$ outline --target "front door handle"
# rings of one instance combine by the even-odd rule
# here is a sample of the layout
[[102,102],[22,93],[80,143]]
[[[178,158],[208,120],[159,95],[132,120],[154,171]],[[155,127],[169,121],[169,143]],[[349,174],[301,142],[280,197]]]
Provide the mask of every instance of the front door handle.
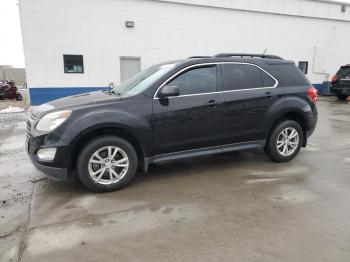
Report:
[[215,108],[220,104],[218,102],[214,100],[211,100],[207,103],[207,107],[214,108]]

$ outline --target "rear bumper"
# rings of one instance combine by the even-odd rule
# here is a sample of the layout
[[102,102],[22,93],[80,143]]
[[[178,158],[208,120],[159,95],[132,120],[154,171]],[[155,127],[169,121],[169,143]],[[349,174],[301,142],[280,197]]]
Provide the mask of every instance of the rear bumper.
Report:
[[310,137],[314,132],[316,128],[318,120],[318,111],[315,105],[313,109],[312,108],[312,113],[308,114],[307,125],[307,137]]
[[332,86],[331,89],[331,91],[337,95],[345,95],[350,96],[350,87],[346,86],[347,87],[341,87],[337,86],[337,87]]

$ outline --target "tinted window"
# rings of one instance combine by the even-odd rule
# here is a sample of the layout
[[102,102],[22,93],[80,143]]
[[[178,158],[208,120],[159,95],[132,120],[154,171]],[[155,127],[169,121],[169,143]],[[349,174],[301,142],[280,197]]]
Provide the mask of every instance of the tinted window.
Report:
[[300,86],[309,85],[309,83],[307,79],[304,74],[300,71],[300,69],[293,64],[274,64],[276,65],[271,65],[273,72],[272,72],[274,76],[278,80],[280,85],[285,87],[292,86]]
[[350,75],[350,67],[343,67],[338,71],[337,76],[339,79],[349,77]]
[[216,66],[212,66],[208,67],[203,67],[195,69],[190,70],[182,74],[167,84],[171,86],[178,86],[181,95],[197,94],[215,92],[216,88],[217,77]]
[[276,83],[276,82],[271,76],[264,72],[265,71],[260,70],[262,74],[263,80],[263,87],[274,87]]
[[254,88],[258,88],[263,86],[262,74],[260,69],[256,67],[251,65],[233,64],[225,64],[222,66],[223,74],[223,83],[225,91],[232,90],[249,89]]
[[64,63],[64,72],[67,73],[84,73],[83,56],[81,55],[63,55]]
[[300,61],[298,64],[298,68],[305,74],[309,73],[308,72],[308,62],[306,61]]

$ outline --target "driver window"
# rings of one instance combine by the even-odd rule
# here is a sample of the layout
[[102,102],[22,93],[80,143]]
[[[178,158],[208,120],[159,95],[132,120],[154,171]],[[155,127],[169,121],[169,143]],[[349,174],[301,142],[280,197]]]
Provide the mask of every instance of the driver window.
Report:
[[217,78],[217,72],[215,64],[214,66],[196,68],[191,70],[187,71],[168,83],[167,85],[173,86],[177,86],[179,89],[180,95],[185,95],[198,94],[205,93],[216,92]]

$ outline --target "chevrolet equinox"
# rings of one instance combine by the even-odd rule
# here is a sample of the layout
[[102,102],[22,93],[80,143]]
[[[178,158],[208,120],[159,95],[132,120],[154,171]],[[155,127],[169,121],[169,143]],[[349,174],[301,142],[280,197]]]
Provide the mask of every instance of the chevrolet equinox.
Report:
[[114,191],[127,185],[133,178],[138,168],[146,173],[149,164],[178,159],[261,147],[274,162],[286,162],[292,160],[307,143],[307,139],[314,131],[317,121],[317,92],[294,63],[272,55],[238,54],[221,54],[211,57],[192,57],[185,60],[158,64],[136,75],[115,88],[72,96],[56,100],[31,109],[28,115],[26,149],[35,167],[55,180],[65,180],[72,174],[76,174],[81,182],[89,189],[96,192]]

